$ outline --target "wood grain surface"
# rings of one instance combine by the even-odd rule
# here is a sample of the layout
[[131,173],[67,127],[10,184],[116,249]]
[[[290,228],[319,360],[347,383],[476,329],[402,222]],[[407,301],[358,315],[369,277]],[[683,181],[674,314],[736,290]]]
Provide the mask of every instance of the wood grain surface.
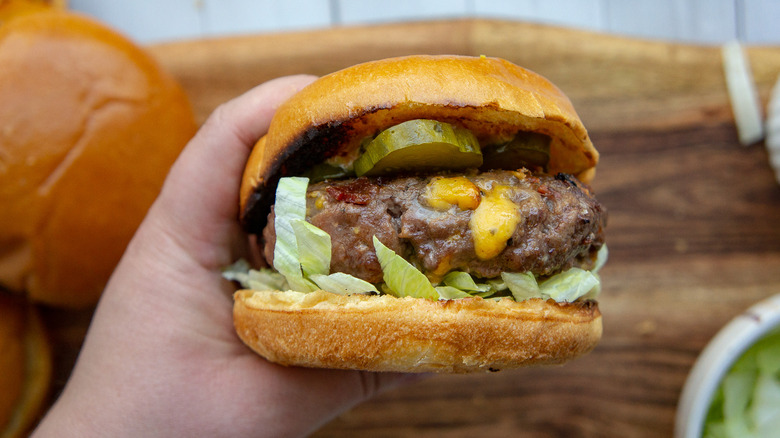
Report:
[[[602,155],[593,189],[609,211],[607,235],[611,258],[602,272],[604,287],[600,302],[604,323],[603,340],[592,354],[564,366],[515,370],[486,375],[434,376],[419,384],[398,389],[360,405],[330,422],[315,436],[522,437],[671,437],[678,397],[691,366],[709,339],[730,319],[760,299],[780,292],[780,189],[773,178],[763,145],[739,146],[723,78],[719,48],[641,41],[521,23],[483,20],[462,20],[334,29],[312,32],[182,42],[150,47],[150,51],[184,84],[202,121],[219,104],[268,79],[294,73],[324,74],[361,61],[413,53],[450,53],[504,57],[548,77],[569,95]],[[764,103],[780,71],[780,47],[751,47],[748,52],[760,95]],[[86,325],[59,322],[66,334],[55,335],[56,355],[65,363],[73,358]],[[57,372],[61,384],[67,376],[66,366]],[[88,312],[76,316],[86,323]]]

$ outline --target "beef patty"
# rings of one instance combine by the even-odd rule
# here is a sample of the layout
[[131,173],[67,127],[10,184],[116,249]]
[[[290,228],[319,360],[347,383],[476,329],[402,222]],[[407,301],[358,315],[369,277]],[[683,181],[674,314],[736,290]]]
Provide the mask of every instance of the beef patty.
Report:
[[[496,278],[502,272],[532,272],[538,277],[545,277],[575,266],[587,269],[593,266],[596,252],[603,244],[603,230],[606,224],[606,211],[585,185],[570,175],[536,175],[529,172],[497,170],[463,175],[476,190],[477,200],[464,205],[453,201],[442,203],[433,198],[431,187],[437,181],[454,175],[360,178],[311,184],[307,194],[307,220],[330,235],[332,242],[331,272],[344,272],[373,283],[382,282],[382,272],[373,247],[373,236],[424,272],[436,283],[449,271],[460,270],[482,278]],[[490,196],[497,197],[514,211],[506,239],[500,238],[498,250],[486,257],[479,254],[475,246],[473,217],[481,204],[487,205]],[[272,266],[275,241],[273,209],[263,233],[264,256]]]

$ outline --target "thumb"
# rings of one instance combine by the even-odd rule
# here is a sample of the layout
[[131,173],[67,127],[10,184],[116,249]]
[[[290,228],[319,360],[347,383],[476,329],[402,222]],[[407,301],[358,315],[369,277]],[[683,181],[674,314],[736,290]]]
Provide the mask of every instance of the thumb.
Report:
[[[171,228],[166,232],[180,236],[177,240],[189,254],[207,254],[215,248],[230,248],[237,229],[239,187],[248,156],[257,140],[266,133],[272,117],[278,107],[292,95],[314,80],[314,76],[301,75],[278,78],[262,84],[217,108],[185,149],[173,167],[154,208],[164,224]],[[227,261],[224,255],[214,262],[223,264]]]

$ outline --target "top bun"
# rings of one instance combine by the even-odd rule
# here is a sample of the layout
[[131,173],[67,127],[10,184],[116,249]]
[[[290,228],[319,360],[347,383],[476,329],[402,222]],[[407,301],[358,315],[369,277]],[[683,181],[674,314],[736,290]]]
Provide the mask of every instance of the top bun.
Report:
[[146,52],[115,32],[91,20],[72,13],[55,11],[30,14],[9,20],[0,29],[0,207],[0,288],[27,292],[33,300],[57,306],[80,307],[94,304],[130,239],[157,194],[172,163],[197,128],[192,110],[184,91]]
[[499,58],[452,56],[410,56],[363,63],[322,77],[296,94],[278,109],[270,125],[268,133],[252,151],[241,186],[242,222],[248,231],[258,233],[273,200],[276,183],[280,177],[296,175],[312,165],[334,156],[355,159],[364,138],[375,135],[381,130],[408,120],[423,118],[458,124],[472,130],[482,142],[506,140],[519,131],[539,132],[551,136],[549,171],[569,173],[588,183],[598,160],[598,154],[571,103],[563,92],[542,76]]

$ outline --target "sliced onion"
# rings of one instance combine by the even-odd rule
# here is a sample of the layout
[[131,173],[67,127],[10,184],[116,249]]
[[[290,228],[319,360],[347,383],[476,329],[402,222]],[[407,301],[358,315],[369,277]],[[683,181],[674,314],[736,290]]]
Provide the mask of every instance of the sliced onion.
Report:
[[740,44],[735,41],[723,46],[722,51],[724,71],[728,90],[737,128],[740,144],[745,145],[750,145],[762,140],[764,136],[761,107],[749,65]]
[[776,179],[780,184],[780,77],[778,77],[773,89],[768,106],[766,128],[766,140],[765,144],[768,151],[770,164],[775,173]]

